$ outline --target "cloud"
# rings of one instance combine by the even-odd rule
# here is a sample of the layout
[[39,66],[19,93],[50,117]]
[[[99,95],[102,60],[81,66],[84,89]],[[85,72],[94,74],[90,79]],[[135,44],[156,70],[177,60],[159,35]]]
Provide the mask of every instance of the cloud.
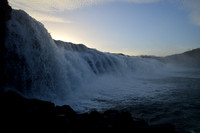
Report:
[[9,0],[9,3],[13,6],[18,8],[22,8],[29,9],[42,12],[57,12],[65,10],[71,10],[79,8],[96,4],[108,1],[113,1],[111,0]]
[[44,21],[49,22],[64,23],[72,23],[72,21],[66,20],[60,17],[57,17],[52,15],[35,12],[32,12],[31,15],[32,17],[39,21],[44,22]]
[[189,15],[190,18],[194,24],[200,26],[200,0],[182,0],[183,3],[183,7],[188,10],[189,10],[190,14]]
[[120,0],[118,1],[127,2],[140,3],[152,3],[160,1],[161,0]]
[[58,17],[52,14],[53,12],[53,6],[52,8],[48,2],[49,0],[44,1],[34,0],[28,1],[30,0],[9,0],[9,4],[15,9],[20,9],[24,10],[30,15],[36,19],[36,20],[41,21],[63,23],[72,23],[71,21],[67,20],[63,19],[65,18]]
[[58,17],[54,15],[55,13],[64,11],[65,10],[73,10],[90,6],[103,3],[116,2],[122,2],[141,3],[151,3],[161,1],[159,0],[9,0],[9,4],[14,8],[16,9],[20,9],[24,10],[36,19],[40,21],[46,21],[64,23],[71,23],[71,21],[66,20],[62,18]]
[[[70,23],[70,21],[65,20],[54,15],[56,12],[61,12],[65,10],[73,10],[90,6],[103,3],[116,2],[124,2],[140,4],[149,3],[153,3],[161,1],[162,0],[9,0],[9,2],[13,8],[22,9],[29,13],[32,16],[40,21],[63,22]],[[183,8],[188,10],[190,14],[189,15],[190,18],[192,22],[196,25],[200,26],[200,0],[176,0],[179,1],[183,6]]]
[[93,5],[102,3],[115,2],[124,2],[141,3],[148,3],[157,2],[161,0],[9,0],[9,2],[12,6],[13,5],[18,8],[24,8],[29,9],[46,12],[53,12],[67,10],[73,10],[79,8],[81,8]]

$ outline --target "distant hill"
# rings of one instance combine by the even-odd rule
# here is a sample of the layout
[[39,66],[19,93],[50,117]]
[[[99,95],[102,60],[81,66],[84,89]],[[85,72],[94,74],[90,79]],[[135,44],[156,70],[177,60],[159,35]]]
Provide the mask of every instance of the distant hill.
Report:
[[188,67],[191,67],[200,68],[200,48],[198,48],[188,51],[178,54],[170,55],[165,57],[153,56],[143,55],[140,57],[145,58],[149,58],[158,60],[162,62],[169,63],[176,65]]
[[167,56],[166,57],[166,58],[170,58],[176,56],[183,56],[183,55],[188,57],[195,58],[199,58],[200,56],[200,48],[197,48],[195,49],[181,53],[182,54],[178,54]]
[[199,67],[200,69],[200,48],[196,48],[198,49],[194,49],[189,51],[184,52],[184,53],[172,55],[164,57],[163,59],[165,62],[172,63],[178,65],[192,67]]

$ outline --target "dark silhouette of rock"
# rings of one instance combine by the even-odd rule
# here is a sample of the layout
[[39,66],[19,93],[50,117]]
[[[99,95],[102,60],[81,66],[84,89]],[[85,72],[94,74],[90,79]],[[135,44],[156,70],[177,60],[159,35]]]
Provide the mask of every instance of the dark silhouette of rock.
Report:
[[109,110],[102,113],[95,111],[89,112],[91,113],[78,114],[69,106],[66,105],[62,106],[55,106],[52,102],[43,101],[35,99],[28,99],[23,97],[17,93],[9,90],[7,91],[0,89],[0,108],[1,106],[0,114],[1,130],[6,130],[6,131],[10,130],[15,129],[15,131],[25,131],[25,129],[33,129],[30,131],[55,131],[70,132],[74,133],[78,132],[97,133],[103,133],[107,132],[112,133],[117,132],[130,133],[134,132],[135,133],[145,133],[149,132],[160,133],[175,133],[175,129],[173,125],[169,124],[157,125],[152,126],[143,120],[134,120],[129,112],[122,112],[114,110]]
[[3,83],[4,85],[5,80],[4,75],[4,57],[6,50],[4,43],[5,43],[6,31],[7,31],[6,28],[6,22],[10,19],[11,15],[11,10],[12,10],[10,6],[8,4],[7,0],[0,0],[0,85],[1,87]]

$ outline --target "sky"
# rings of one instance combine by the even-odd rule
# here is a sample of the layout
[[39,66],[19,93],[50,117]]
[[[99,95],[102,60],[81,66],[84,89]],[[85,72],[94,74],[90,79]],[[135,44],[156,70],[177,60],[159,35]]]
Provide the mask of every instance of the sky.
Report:
[[164,56],[182,52],[200,47],[200,0],[8,0],[12,8],[25,10],[26,12],[37,20],[44,24],[48,31],[54,39],[79,44],[83,44],[90,48],[94,48],[103,52],[120,53],[131,55],[149,55]]

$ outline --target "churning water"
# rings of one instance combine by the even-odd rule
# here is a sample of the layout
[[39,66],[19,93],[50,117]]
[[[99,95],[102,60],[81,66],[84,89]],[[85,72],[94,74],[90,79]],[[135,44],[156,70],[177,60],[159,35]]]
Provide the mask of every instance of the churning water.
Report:
[[153,77],[130,77],[127,79],[123,77],[119,79],[115,77],[104,77],[96,82],[92,85],[89,85],[90,90],[83,91],[83,93],[79,93],[78,96],[71,98],[71,106],[78,111],[82,112],[91,110],[92,109],[104,110],[107,109],[115,109],[120,110],[127,111],[131,112],[134,117],[138,118],[142,118],[152,124],[169,123],[173,123],[178,131],[183,132],[189,131],[190,132],[200,132],[200,117],[199,119],[200,111],[200,70],[181,70],[183,71],[174,72],[167,76]]

